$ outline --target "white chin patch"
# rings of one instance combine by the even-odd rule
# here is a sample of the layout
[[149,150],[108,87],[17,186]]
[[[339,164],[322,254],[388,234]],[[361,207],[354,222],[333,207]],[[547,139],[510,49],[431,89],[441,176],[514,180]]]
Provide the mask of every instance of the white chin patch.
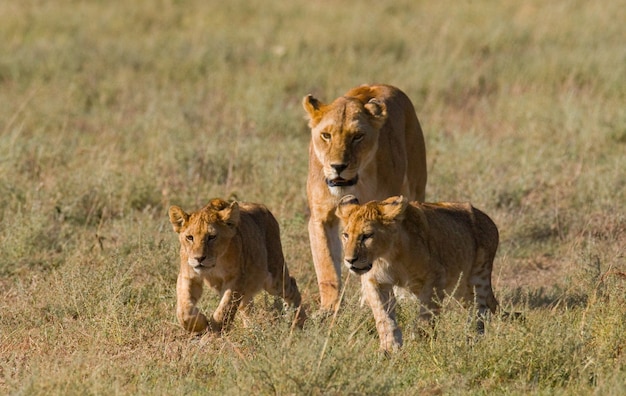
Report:
[[345,195],[353,193],[353,188],[352,186],[348,187],[340,187],[334,186],[336,187],[331,187],[329,186],[328,188],[331,194],[335,197],[341,198]]

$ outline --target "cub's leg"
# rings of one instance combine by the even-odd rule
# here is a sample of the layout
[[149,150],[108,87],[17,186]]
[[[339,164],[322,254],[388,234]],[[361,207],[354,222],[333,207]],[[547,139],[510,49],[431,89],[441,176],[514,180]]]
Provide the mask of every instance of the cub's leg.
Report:
[[237,312],[238,306],[242,300],[242,296],[231,288],[226,287],[222,294],[222,297],[218,306],[212,316],[210,323],[210,330],[213,332],[219,332],[228,330]]
[[386,352],[393,352],[398,350],[403,344],[401,331],[396,322],[396,299],[391,285],[381,285],[363,276],[362,281],[362,292],[365,300],[371,308],[376,324],[377,331],[380,339],[380,349]]
[[479,249],[477,253],[476,263],[473,268],[469,281],[470,288],[472,289],[478,312],[477,323],[477,331],[480,335],[484,333],[484,320],[488,312],[495,313],[498,304],[493,292],[491,280],[491,276],[493,264],[494,255],[487,255],[483,249]]
[[238,307],[238,313],[243,322],[243,326],[247,328],[251,326],[250,314],[253,312],[254,308],[253,298],[254,296],[251,292],[243,296],[240,301]]
[[264,288],[269,294],[283,298],[288,305],[296,310],[296,324],[300,327],[302,327],[307,317],[304,309],[301,305],[301,295],[297,286],[296,280],[290,276],[287,268],[284,264],[279,271],[278,276],[273,276],[269,274]]
[[196,306],[197,302],[201,296],[203,287],[201,278],[197,277],[190,278],[179,273],[177,281],[177,317],[180,324],[187,330],[191,332],[198,333],[204,331],[208,326],[208,322],[206,316],[200,312]]
[[444,297],[443,284],[445,284],[444,280],[441,274],[435,273],[430,278],[425,281],[421,287],[412,290],[420,302],[420,319],[430,323],[432,326],[434,323],[434,318],[439,314],[441,307],[441,302]]

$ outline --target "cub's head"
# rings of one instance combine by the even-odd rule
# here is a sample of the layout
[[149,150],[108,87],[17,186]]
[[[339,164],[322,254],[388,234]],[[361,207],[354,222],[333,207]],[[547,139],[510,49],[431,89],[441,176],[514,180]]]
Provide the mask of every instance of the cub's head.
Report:
[[354,97],[340,97],[330,104],[324,104],[312,96],[308,94],[303,100],[303,106],[307,113],[312,135],[312,143],[316,157],[323,166],[323,173],[331,193],[340,196],[358,182],[359,172],[367,163],[374,159],[378,144],[379,131],[387,119],[387,113],[385,104],[373,98],[365,103]]
[[360,206],[357,198],[351,195],[347,195],[342,198],[335,212],[343,224],[343,229],[341,237],[344,251],[344,264],[353,272],[360,275],[369,271],[372,267],[374,261],[379,258],[388,256],[392,252],[397,235],[399,223],[403,220],[406,208],[408,204],[407,199],[401,196],[392,197],[382,201],[373,201]]
[[175,232],[179,233],[179,239],[181,246],[181,252],[191,267],[198,273],[209,270],[216,265],[217,258],[224,253],[236,231],[240,218],[240,212],[237,202],[229,203],[220,199],[214,199],[201,209],[189,214],[176,205],[169,208],[169,218]]

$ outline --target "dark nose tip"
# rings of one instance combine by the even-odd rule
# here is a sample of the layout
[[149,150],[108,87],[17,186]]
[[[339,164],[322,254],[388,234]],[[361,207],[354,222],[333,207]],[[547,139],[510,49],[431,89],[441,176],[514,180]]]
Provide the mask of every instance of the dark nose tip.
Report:
[[197,263],[202,263],[206,258],[206,256],[198,256],[194,258],[199,262]]
[[347,168],[347,165],[342,163],[343,164],[331,164],[331,167],[336,171],[338,175],[344,170]]
[[357,261],[357,257],[347,257],[346,256],[345,261],[348,263],[352,265],[353,264]]

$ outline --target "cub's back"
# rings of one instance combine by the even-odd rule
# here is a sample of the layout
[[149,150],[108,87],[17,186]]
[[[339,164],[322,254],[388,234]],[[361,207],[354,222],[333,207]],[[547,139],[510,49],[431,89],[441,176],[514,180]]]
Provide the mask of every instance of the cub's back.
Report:
[[259,237],[263,239],[280,237],[279,226],[277,221],[271,212],[264,205],[255,203],[246,203],[240,202],[239,204],[241,220],[240,228],[245,237]]
[[474,207],[469,203],[433,203],[411,204],[422,210],[428,222],[428,228],[436,232],[447,234],[460,234],[462,228],[469,231],[477,246],[484,247],[487,251],[495,253],[497,249],[499,241],[499,233],[497,227],[490,217],[480,210]]
[[494,255],[499,243],[499,232],[497,227],[493,220],[488,215],[476,208],[472,207],[475,221],[476,232],[475,234],[480,241],[480,244],[486,248],[490,252]]
[[273,274],[275,265],[282,267],[284,261],[280,236],[280,230],[278,222],[271,212],[264,205],[255,203],[239,203],[241,220],[240,225],[240,232],[244,245],[254,243],[267,252],[258,252],[253,254],[267,254],[268,264],[269,269]]

